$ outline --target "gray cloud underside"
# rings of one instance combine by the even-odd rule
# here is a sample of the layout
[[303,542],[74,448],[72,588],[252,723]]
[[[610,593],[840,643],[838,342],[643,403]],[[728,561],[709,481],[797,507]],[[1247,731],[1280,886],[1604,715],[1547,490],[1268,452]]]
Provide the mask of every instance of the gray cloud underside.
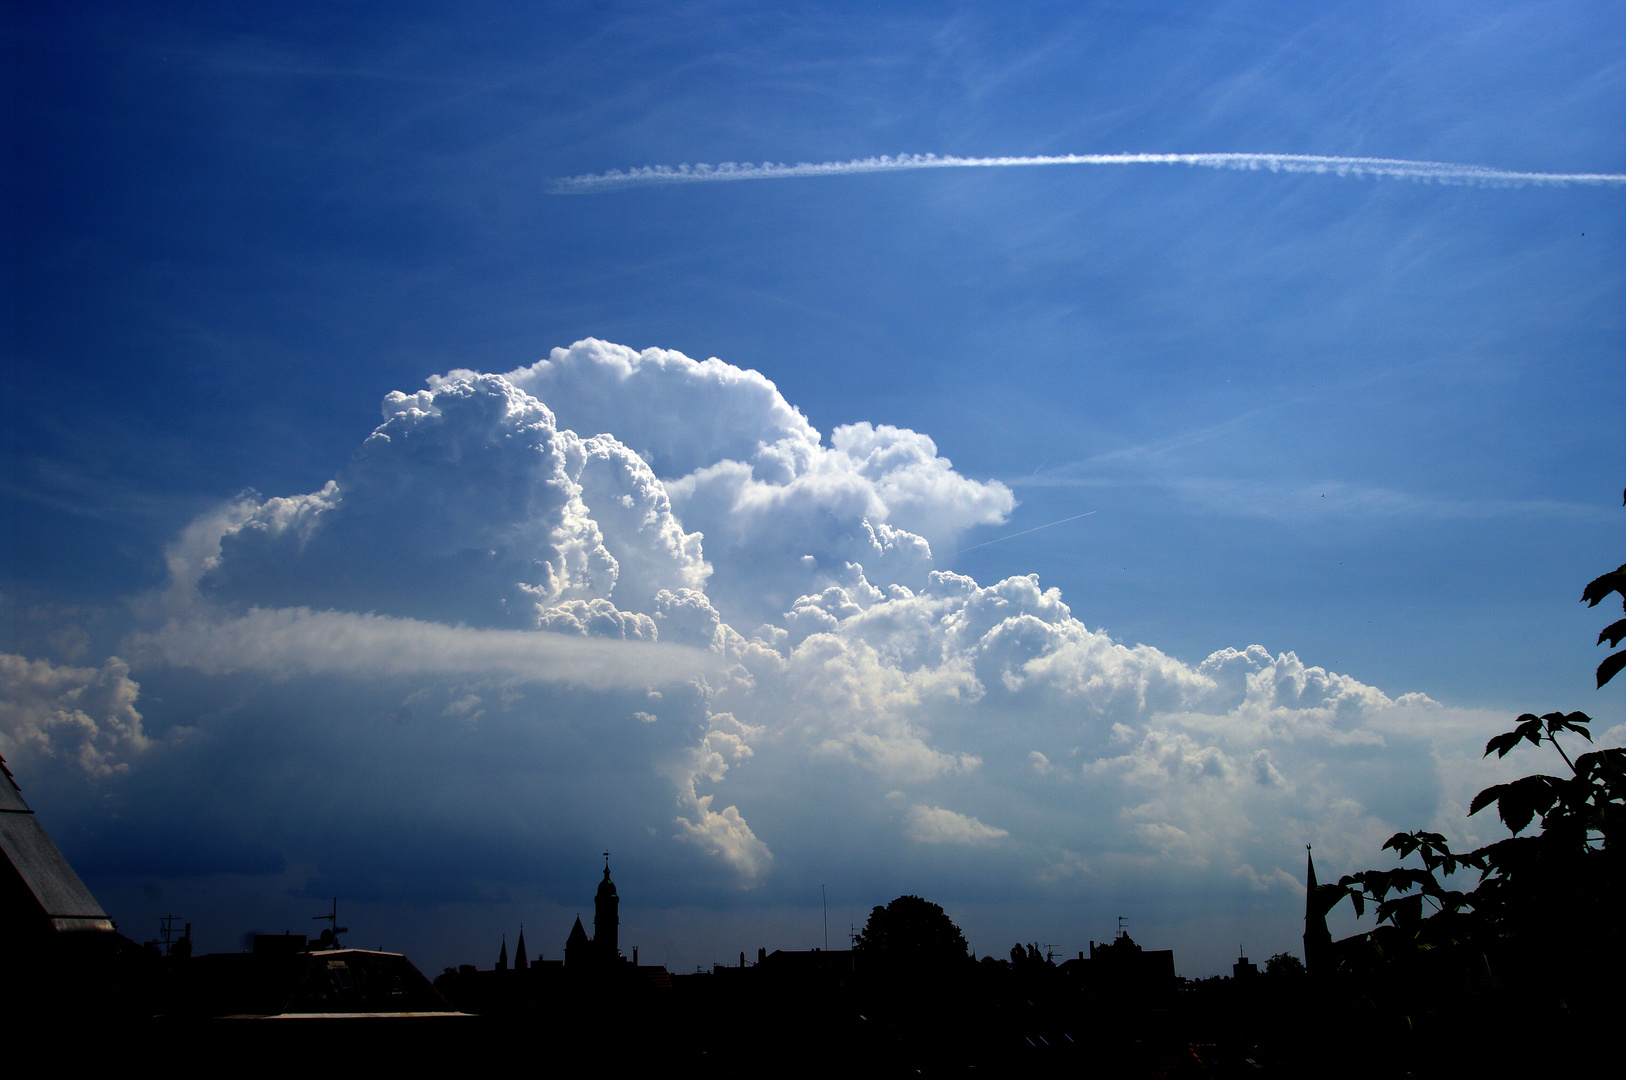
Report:
[[137,633],[128,640],[131,653],[137,661],[187,667],[209,674],[255,672],[287,677],[303,674],[337,674],[385,677],[487,674],[594,689],[654,687],[706,675],[719,667],[718,656],[690,646],[551,633],[470,628],[405,618],[303,609],[253,609],[241,617],[176,621],[159,630]]

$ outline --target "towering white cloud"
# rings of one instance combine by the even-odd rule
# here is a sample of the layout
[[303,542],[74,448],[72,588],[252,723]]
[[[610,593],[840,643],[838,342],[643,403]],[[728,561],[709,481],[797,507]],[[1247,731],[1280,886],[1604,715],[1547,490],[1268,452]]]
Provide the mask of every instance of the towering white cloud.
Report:
[[[1086,890],[1140,875],[1182,875],[1246,891],[1279,889],[1308,839],[1330,853],[1369,850],[1393,827],[1452,827],[1474,758],[1462,750],[1464,717],[1416,695],[1399,697],[1261,646],[1222,650],[1195,664],[1094,631],[1034,575],[984,584],[934,565],[933,555],[972,526],[1002,521],[1015,503],[1006,487],[960,475],[925,434],[868,422],[837,428],[828,441],[757,371],[589,340],[505,376],[457,371],[385,399],[383,421],[330,483],[310,494],[242,498],[198,520],[171,550],[172,587],[157,620],[127,641],[136,664],[210,680],[264,675],[263,708],[223,702],[166,719],[206,732],[252,713],[256,724],[170,748],[173,767],[267,725],[285,725],[336,769],[371,748],[418,785],[344,783],[355,815],[421,821],[413,791],[468,807],[464,831],[518,829],[533,842],[583,832],[646,836],[669,859],[725,869],[728,884],[762,886],[805,871],[794,853],[863,836],[866,857],[905,853],[920,867],[997,860],[1004,878],[1041,890]],[[145,740],[124,668],[50,670],[12,658],[4,745],[75,753],[89,772],[121,767]],[[117,703],[78,708],[92,684],[124,693]]]
[[[930,545],[950,543],[971,526],[1002,522],[1016,503],[1011,491],[998,482],[975,481],[956,472],[927,436],[903,428],[864,423],[836,428],[828,442],[764,375],[714,359],[696,361],[674,351],[630,349],[590,338],[503,377],[513,386],[544,400],[563,426],[584,434],[611,433],[641,456],[660,479],[683,526],[703,535],[707,559],[719,571],[706,590],[722,615],[743,627],[776,620],[798,596],[842,581],[849,562],[862,563],[872,581],[920,586],[930,565]],[[475,375],[464,369],[430,380],[438,388],[455,385]]]
[[630,599],[632,610],[649,609],[660,589],[702,587],[708,574],[697,536],[685,533],[674,518],[668,498],[643,462],[614,439],[603,435],[585,441],[557,427],[549,408],[497,376],[476,376],[410,395],[392,392],[383,403],[385,422],[370,435],[338,478],[313,494],[266,500],[241,520],[223,523],[219,555],[199,578],[204,594],[216,600],[357,610],[490,627],[569,629],[612,636],[653,637],[651,622],[619,616],[612,601]]
[[103,776],[128,770],[130,760],[148,749],[149,741],[143,729],[141,713],[135,708],[140,686],[129,678],[130,667],[117,657],[110,657],[99,669],[67,666],[0,652],[0,754],[25,767],[48,760],[70,763],[90,776]]
[[[698,362],[676,351],[650,348],[642,351],[589,338],[567,348],[554,348],[548,358],[503,376],[511,385],[548,403],[563,425],[586,435],[617,432],[664,478],[681,476],[724,460],[752,462],[765,448],[780,448],[787,456],[810,455],[820,442],[820,435],[761,372],[742,369],[714,358]],[[474,372],[459,370],[429,380],[436,387],[472,377]]]

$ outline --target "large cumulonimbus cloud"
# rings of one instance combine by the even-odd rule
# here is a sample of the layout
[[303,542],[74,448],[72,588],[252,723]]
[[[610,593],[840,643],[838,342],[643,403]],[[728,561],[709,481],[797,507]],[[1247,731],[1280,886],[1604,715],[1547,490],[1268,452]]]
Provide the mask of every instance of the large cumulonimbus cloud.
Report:
[[[242,498],[198,520],[174,546],[162,619],[127,642],[132,663],[217,681],[231,673],[273,679],[277,709],[218,711],[263,742],[265,724],[286,724],[331,762],[386,744],[391,769],[433,775],[415,787],[469,808],[460,830],[501,832],[514,820],[555,839],[575,830],[643,835],[667,857],[748,887],[803,873],[800,852],[848,847],[854,865],[906,857],[921,875],[998,866],[1002,879],[1036,889],[1088,889],[1105,883],[1186,875],[1240,890],[1290,891],[1302,844],[1362,859],[1396,826],[1462,828],[1460,804],[1476,781],[1459,746],[1473,719],[1417,695],[1396,696],[1257,645],[1221,651],[1195,664],[1091,630],[1056,590],[1027,575],[985,584],[933,564],[970,527],[1003,522],[1015,504],[1007,487],[960,474],[925,434],[866,422],[822,434],[761,375],[723,362],[586,340],[506,375],[457,370],[384,400],[383,421],[330,483],[314,493]],[[385,777],[357,798],[351,813],[445,830]],[[139,725],[114,709],[122,734],[93,743],[96,769],[143,753]],[[12,724],[13,744],[56,722],[43,704]],[[347,687],[345,713],[324,713],[337,678]],[[110,685],[121,671],[72,673]],[[228,721],[184,716],[196,730]]]

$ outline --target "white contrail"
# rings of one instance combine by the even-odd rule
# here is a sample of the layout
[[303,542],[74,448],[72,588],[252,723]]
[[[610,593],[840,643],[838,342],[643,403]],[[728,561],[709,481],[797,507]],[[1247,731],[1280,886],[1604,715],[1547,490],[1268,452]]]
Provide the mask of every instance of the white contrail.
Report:
[[1099,511],[1091,511],[1055,521],[1019,532],[995,538],[984,542],[960,549],[961,553],[1022,536],[1038,531],[1093,515]]
[[638,186],[661,184],[812,177],[919,169],[1078,165],[1181,164],[1211,168],[1407,179],[1416,181],[1479,186],[1575,185],[1626,185],[1626,174],[1521,172],[1476,165],[1385,158],[1256,153],[1211,153],[1177,154],[1123,153],[1043,156],[971,157],[908,154],[819,163],[779,164],[726,163],[670,166],[657,165],[563,178],[552,182],[555,193],[588,193]]

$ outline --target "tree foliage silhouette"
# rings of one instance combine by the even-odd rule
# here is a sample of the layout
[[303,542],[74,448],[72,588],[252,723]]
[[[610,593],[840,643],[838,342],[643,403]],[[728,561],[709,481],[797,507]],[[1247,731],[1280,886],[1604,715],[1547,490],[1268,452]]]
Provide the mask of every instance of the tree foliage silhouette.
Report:
[[866,963],[880,969],[926,971],[940,970],[967,962],[968,947],[962,932],[939,906],[912,894],[897,898],[887,905],[874,907],[864,928],[854,940],[854,950]]
[[[1379,927],[1365,938],[1385,961],[1428,955],[1434,964],[1451,955],[1466,962],[1458,970],[1493,971],[1492,955],[1506,972],[1561,996],[1570,994],[1609,958],[1621,958],[1623,938],[1617,907],[1626,879],[1618,836],[1626,808],[1626,748],[1593,749],[1572,757],[1559,738],[1592,741],[1590,716],[1581,712],[1519,715],[1513,728],[1488,740],[1484,754],[1503,758],[1524,744],[1550,747],[1567,768],[1567,775],[1533,774],[1483,789],[1470,803],[1470,817],[1492,807],[1512,835],[1462,855],[1451,851],[1445,836],[1427,831],[1394,834],[1383,846],[1403,859],[1415,856],[1422,864],[1346,875],[1335,885],[1319,886],[1339,899],[1347,894],[1359,916],[1372,904]],[[1582,599],[1593,606],[1613,592],[1621,592],[1626,604],[1625,566],[1589,583]],[[1553,946],[1553,927],[1560,924],[1588,947],[1588,953]],[[1599,688],[1626,665],[1626,651],[1611,655],[1597,670]],[[1453,888],[1447,879],[1464,870],[1478,870],[1478,882],[1469,890]],[[1598,639],[1616,645],[1626,634],[1626,619],[1607,627]]]

